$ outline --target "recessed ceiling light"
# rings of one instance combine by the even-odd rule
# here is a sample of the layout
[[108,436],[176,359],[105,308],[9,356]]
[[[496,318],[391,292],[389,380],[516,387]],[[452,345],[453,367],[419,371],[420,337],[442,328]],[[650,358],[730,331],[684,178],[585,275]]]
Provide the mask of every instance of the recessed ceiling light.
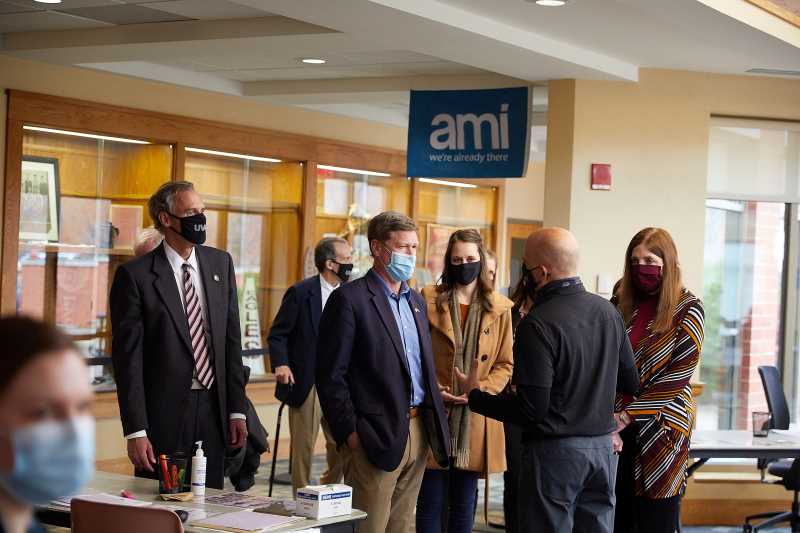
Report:
[[324,64],[327,62],[325,59],[317,58],[303,58],[302,57],[301,62],[307,64],[316,64],[314,65]]
[[35,2],[47,4],[58,4],[62,2],[62,0],[34,0]]
[[563,6],[568,2],[565,0],[535,0],[535,3],[540,6],[551,7],[559,7]]

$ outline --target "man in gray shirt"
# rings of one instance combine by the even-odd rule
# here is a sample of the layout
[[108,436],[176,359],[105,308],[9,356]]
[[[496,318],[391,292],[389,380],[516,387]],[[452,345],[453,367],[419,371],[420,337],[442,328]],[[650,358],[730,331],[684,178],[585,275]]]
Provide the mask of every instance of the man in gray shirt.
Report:
[[512,380],[516,393],[493,396],[478,389],[474,370],[467,376],[461,375],[469,393],[469,408],[475,412],[522,426],[524,445],[519,508],[521,529],[525,531],[580,532],[612,532],[614,523],[615,483],[617,461],[612,442],[614,401],[616,393],[633,394],[638,390],[639,379],[629,340],[621,316],[610,302],[586,291],[577,275],[578,243],[570,232],[557,228],[546,228],[533,233],[526,242],[525,261],[529,287],[534,287],[533,308],[517,327],[514,346],[514,372]]

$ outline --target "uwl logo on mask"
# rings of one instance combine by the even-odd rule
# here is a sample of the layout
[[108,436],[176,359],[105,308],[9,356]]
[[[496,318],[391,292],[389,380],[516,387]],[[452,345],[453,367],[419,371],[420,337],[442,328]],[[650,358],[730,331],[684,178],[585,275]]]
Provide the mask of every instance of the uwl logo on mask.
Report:
[[409,177],[520,177],[525,174],[530,140],[529,114],[530,104],[530,90],[526,87],[520,88],[459,91],[412,91],[409,124],[407,172]]

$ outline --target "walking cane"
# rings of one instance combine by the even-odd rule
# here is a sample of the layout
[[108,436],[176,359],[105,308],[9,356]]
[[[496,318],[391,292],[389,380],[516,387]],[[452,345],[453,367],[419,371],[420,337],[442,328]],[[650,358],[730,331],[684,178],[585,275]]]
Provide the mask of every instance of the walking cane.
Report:
[[274,449],[269,484],[269,497],[272,496],[274,480],[275,480],[275,471],[278,452],[280,433],[282,413],[286,403],[282,402],[278,411],[276,428]]

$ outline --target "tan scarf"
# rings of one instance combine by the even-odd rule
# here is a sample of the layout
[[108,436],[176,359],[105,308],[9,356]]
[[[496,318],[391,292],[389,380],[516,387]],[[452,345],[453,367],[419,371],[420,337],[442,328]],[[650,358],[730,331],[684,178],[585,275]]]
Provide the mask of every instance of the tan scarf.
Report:
[[[482,314],[482,307],[476,296],[470,305],[462,336],[461,315],[455,289],[450,293],[449,304],[449,309],[453,327],[455,344],[454,359],[454,366],[465,375],[469,373],[473,359],[477,353],[480,330],[480,322]],[[449,426],[451,438],[451,453],[455,459],[454,466],[463,469],[468,467],[469,463],[470,441],[470,416],[471,412],[468,405],[454,405],[450,408],[449,417]],[[456,396],[466,391],[461,391],[455,372],[453,372],[452,390]]]

